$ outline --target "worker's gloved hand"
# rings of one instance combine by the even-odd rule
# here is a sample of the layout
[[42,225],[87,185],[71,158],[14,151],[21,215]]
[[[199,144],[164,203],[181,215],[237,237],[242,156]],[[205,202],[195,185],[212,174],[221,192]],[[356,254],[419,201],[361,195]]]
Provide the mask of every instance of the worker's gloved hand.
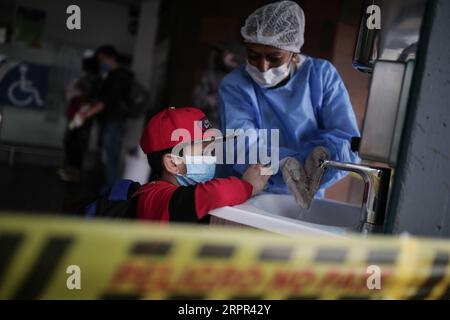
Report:
[[324,174],[325,169],[320,166],[321,161],[330,159],[330,155],[329,151],[325,148],[321,146],[314,149],[309,155],[305,163],[305,168],[307,175],[309,179],[309,188],[308,193],[312,200],[320,187],[320,184]]
[[280,161],[280,166],[283,178],[289,190],[293,195],[298,205],[305,209],[308,209],[311,203],[312,199],[309,192],[309,180],[305,170],[298,160],[294,158],[289,157],[284,159]]
[[280,162],[280,166],[283,178],[289,190],[294,196],[298,204],[305,209],[309,209],[312,201],[319,189],[325,170],[320,165],[322,160],[330,160],[330,153],[326,148],[319,146],[312,151],[307,158],[305,164],[305,168],[301,165],[299,161],[294,158],[289,157],[284,159]]

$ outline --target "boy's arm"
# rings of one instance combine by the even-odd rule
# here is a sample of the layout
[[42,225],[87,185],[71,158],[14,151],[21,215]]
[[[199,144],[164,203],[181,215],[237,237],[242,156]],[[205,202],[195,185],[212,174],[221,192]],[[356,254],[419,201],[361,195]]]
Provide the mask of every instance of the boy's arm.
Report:
[[208,214],[208,212],[214,209],[226,206],[232,206],[240,204],[246,201],[252,196],[253,187],[249,182],[234,177],[223,179],[214,179],[205,183],[198,184],[194,186],[182,187],[177,188],[170,199],[169,206],[169,220],[179,222],[194,222],[199,220]]

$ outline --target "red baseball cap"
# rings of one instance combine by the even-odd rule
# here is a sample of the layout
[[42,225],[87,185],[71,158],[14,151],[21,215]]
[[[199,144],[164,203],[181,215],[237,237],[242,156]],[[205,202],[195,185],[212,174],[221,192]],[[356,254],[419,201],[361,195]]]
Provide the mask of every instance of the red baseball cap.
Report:
[[[179,108],[171,107],[161,111],[150,119],[145,128],[141,138],[140,145],[144,153],[147,154],[172,148],[182,142],[201,140],[204,132],[213,127],[205,115],[200,109],[193,107],[187,107]],[[172,141],[172,133],[178,129],[184,129],[188,131],[190,135],[190,140],[187,140],[181,135],[178,140]]]

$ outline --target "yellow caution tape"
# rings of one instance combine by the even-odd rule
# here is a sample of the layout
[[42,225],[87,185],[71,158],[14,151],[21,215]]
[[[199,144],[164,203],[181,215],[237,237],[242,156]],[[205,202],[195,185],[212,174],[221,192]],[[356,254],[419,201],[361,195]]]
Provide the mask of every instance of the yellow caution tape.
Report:
[[375,237],[365,238],[358,236],[343,238],[308,236],[288,237],[252,230],[215,228],[206,226],[180,226],[98,220],[89,222],[82,219],[45,216],[0,215],[0,299],[107,299],[122,298],[145,299],[178,299],[182,298],[221,299],[249,298],[262,299],[450,299],[450,272],[449,267],[450,241],[431,241],[408,237]]

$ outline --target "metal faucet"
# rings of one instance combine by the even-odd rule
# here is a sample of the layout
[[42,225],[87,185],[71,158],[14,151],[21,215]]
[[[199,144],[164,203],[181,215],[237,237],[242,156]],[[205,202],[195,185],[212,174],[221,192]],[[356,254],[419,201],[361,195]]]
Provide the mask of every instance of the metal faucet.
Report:
[[383,231],[389,187],[389,183],[392,170],[384,168],[375,168],[357,164],[336,162],[334,161],[322,160],[320,163],[320,167],[324,169],[324,175],[327,168],[331,168],[356,173],[361,176],[365,184],[362,205],[360,224],[358,229],[362,234],[378,233]]

